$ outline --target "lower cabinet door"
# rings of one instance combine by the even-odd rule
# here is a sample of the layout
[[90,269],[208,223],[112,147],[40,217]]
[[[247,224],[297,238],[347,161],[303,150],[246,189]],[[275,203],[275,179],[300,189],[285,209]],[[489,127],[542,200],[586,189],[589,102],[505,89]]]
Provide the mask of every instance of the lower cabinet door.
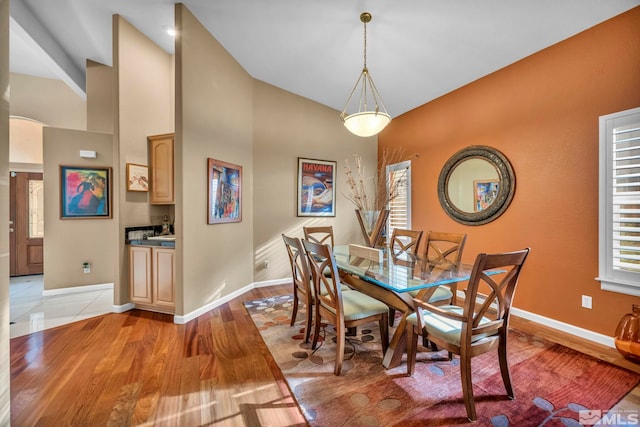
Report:
[[145,247],[129,246],[129,260],[130,264],[129,273],[129,277],[131,297],[131,302],[144,303],[152,303],[152,267],[151,248]]
[[174,258],[175,250],[172,248],[157,248],[153,247],[153,290],[154,298],[153,303],[160,307],[171,308],[175,308],[175,288],[174,284],[175,272],[175,265]]

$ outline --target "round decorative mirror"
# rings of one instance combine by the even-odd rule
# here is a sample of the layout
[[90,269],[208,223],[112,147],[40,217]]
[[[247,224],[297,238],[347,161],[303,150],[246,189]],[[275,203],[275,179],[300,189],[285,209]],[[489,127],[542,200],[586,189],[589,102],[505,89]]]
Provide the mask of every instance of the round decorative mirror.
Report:
[[455,153],[446,163],[440,173],[438,184],[438,197],[443,208],[449,216],[458,222],[469,225],[480,225],[493,221],[507,209],[513,197],[515,190],[515,176],[512,168],[507,158],[499,151],[493,148],[485,146],[470,146]]

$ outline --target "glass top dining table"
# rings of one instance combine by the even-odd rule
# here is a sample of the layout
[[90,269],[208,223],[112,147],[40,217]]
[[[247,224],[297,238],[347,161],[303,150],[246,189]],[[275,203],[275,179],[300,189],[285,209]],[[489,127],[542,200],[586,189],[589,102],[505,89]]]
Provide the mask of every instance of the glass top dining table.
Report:
[[[462,282],[470,279],[473,266],[468,264],[463,264],[457,267],[452,262],[436,262],[404,252],[394,253],[388,248],[381,248],[381,253],[382,262],[371,260],[361,256],[350,255],[350,245],[342,245],[333,247],[333,254],[343,282],[352,288],[369,295],[385,303],[403,314],[390,342],[383,359],[383,366],[388,369],[400,365],[406,346],[406,317],[415,311],[414,294],[408,292],[424,290],[419,296],[427,301],[435,291],[438,286]],[[491,275],[505,272],[499,269],[486,273]],[[371,254],[378,255],[372,250]]]
[[381,248],[383,262],[373,261],[358,256],[350,255],[348,245],[340,245],[333,248],[334,257],[338,268],[347,273],[355,275],[363,280],[393,291],[401,293],[420,290],[426,288],[469,280],[473,265],[463,264],[458,267],[449,262],[436,262],[404,252],[395,255],[389,248]]

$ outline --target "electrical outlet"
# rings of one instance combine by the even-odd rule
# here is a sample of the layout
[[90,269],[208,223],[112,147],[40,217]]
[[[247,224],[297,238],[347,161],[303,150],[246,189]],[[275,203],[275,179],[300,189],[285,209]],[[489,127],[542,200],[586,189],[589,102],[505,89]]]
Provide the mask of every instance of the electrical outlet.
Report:
[[91,269],[90,264],[91,263],[85,262],[83,264],[83,271],[85,274],[90,273]]
[[583,308],[592,309],[592,296],[582,295],[582,306]]
[[269,268],[270,262],[269,264],[269,260],[265,260],[263,265],[265,269]]

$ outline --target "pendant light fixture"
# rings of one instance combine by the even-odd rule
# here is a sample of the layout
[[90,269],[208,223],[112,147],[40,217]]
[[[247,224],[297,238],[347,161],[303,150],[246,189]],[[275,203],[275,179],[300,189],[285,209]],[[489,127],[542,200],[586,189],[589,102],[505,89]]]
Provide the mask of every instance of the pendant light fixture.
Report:
[[[372,15],[366,11],[360,15],[360,19],[364,24],[364,65],[361,73],[350,95],[340,116],[345,126],[349,131],[358,136],[365,137],[376,135],[386,127],[391,120],[390,114],[388,114],[367,67],[366,44],[366,24],[371,21]],[[349,113],[347,111],[354,98],[354,94],[359,90],[360,91],[358,101],[357,112]]]

